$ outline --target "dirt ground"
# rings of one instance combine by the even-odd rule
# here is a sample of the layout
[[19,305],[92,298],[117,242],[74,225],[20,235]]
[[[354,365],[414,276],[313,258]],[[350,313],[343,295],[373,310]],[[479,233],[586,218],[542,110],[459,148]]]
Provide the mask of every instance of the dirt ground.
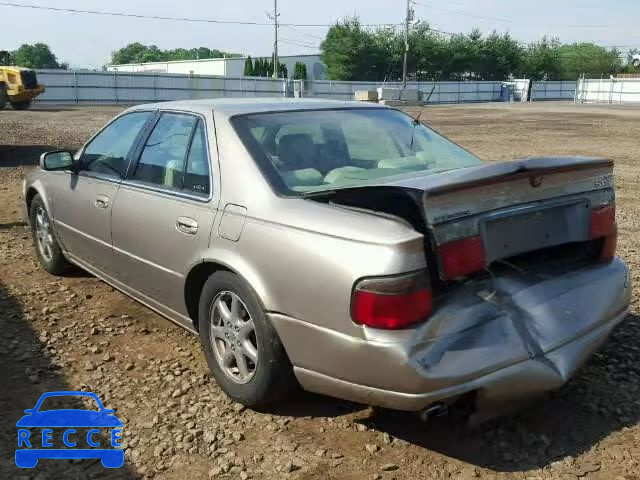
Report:
[[[135,478],[374,479],[594,479],[640,480],[640,305],[635,294],[631,313],[608,342],[565,387],[548,399],[512,415],[467,431],[451,420],[425,425],[409,414],[388,412],[314,395],[300,394],[270,414],[251,411],[229,401],[209,379],[197,339],[98,280],[80,271],[63,278],[50,277],[36,263],[31,238],[21,217],[21,181],[29,166],[43,150],[61,147],[76,148],[122,107],[64,107],[0,112],[0,478]],[[640,165],[639,161],[640,109],[606,106],[600,107],[554,103],[428,107],[420,118],[487,160],[500,160],[532,155],[586,155],[615,159],[618,200],[619,254],[630,264],[636,292],[640,283]],[[31,408],[42,393],[54,390],[87,390],[97,393],[124,423],[125,467],[107,471],[96,461],[41,461],[34,470],[17,470],[13,459],[17,432],[15,424],[25,408]]]

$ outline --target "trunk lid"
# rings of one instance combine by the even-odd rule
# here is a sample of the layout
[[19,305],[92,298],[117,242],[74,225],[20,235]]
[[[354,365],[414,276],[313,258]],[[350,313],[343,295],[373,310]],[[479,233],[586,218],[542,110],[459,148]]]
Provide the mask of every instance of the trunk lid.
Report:
[[429,177],[413,178],[394,185],[421,190],[424,215],[431,242],[436,253],[441,280],[447,280],[480,270],[492,262],[522,254],[564,244],[586,242],[611,235],[614,228],[614,213],[613,164],[610,160],[592,158],[563,157],[559,158],[534,158],[486,165],[447,172]]

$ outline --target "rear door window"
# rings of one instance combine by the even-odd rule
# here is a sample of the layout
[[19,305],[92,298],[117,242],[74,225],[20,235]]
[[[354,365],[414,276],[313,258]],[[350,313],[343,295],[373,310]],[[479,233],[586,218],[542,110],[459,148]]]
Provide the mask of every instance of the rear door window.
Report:
[[145,143],[144,147],[132,176],[134,180],[165,189],[206,196],[210,193],[209,168],[209,159],[206,147],[206,136],[204,124],[198,117],[186,114],[165,112],[161,115]]
[[204,124],[201,119],[199,120],[189,150],[184,178],[183,191],[187,193],[199,195],[208,196],[210,192],[210,172]]

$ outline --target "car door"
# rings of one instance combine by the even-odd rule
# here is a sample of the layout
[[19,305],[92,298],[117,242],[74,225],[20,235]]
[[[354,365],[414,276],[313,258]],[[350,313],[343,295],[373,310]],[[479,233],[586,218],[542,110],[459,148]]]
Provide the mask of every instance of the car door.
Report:
[[90,140],[76,156],[76,171],[56,175],[52,182],[53,188],[53,211],[56,228],[64,246],[73,257],[106,273],[112,273],[113,259],[110,222],[112,206],[119,184],[125,176],[133,151],[144,130],[147,123],[154,115],[154,111],[138,111],[125,114],[115,119]]
[[211,167],[207,120],[199,115],[179,112],[165,111],[160,114],[136,155],[137,159],[119,190],[113,206],[111,228],[118,279],[145,296],[155,308],[172,317],[177,313],[187,319],[187,312],[184,300],[184,282],[189,269],[201,260],[207,247],[216,211],[213,201]]

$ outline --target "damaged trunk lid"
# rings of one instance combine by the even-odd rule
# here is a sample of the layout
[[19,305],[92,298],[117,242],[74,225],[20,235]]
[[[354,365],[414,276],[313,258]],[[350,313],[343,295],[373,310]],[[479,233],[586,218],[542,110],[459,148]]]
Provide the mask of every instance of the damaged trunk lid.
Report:
[[561,386],[605,339],[610,331],[624,316],[630,300],[627,267],[618,259],[614,259],[616,230],[613,164],[608,160],[585,158],[534,158],[449,172],[424,179],[415,178],[404,184],[419,191],[428,240],[431,244],[431,268],[435,259],[442,284],[450,286],[442,291],[428,320],[415,331],[408,346],[411,363],[436,389],[444,389],[485,376],[487,382],[477,385],[483,399],[511,397],[515,388],[523,395],[550,390]]
[[431,177],[415,178],[403,183],[404,187],[419,188],[422,192],[422,207],[429,238],[436,256],[440,278],[446,280],[462,277],[484,269],[492,263],[527,253],[567,244],[576,244],[576,248],[593,241],[600,241],[602,255],[612,257],[615,246],[615,201],[612,161],[589,158],[531,158],[524,160],[492,164],[447,172]]

